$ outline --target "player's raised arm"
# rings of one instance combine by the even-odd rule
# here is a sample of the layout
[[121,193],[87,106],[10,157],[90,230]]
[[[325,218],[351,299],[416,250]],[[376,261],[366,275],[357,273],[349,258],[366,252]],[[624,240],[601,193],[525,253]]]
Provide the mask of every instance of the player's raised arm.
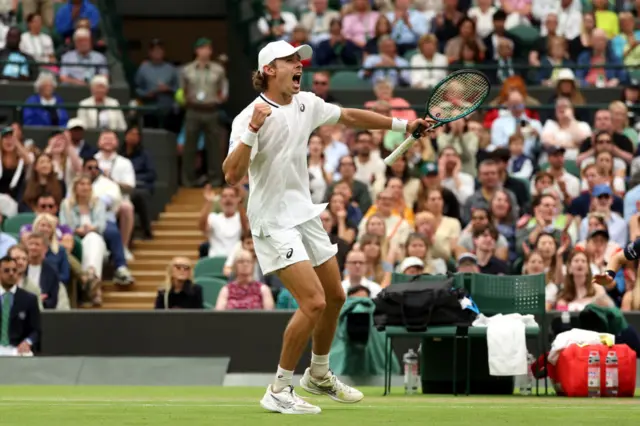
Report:
[[593,279],[594,282],[603,286],[608,289],[612,288],[615,284],[615,277],[620,269],[629,262],[636,260],[640,257],[640,237],[634,241],[629,243],[622,251],[620,251],[611,257],[607,264],[607,269],[604,274],[595,275]]
[[255,104],[253,114],[247,127],[241,136],[239,141],[231,141],[230,153],[225,160],[223,164],[223,170],[226,182],[231,185],[237,185],[246,175],[249,168],[253,146],[258,143],[259,131],[266,119],[271,113],[271,107],[264,102],[259,104]]
[[428,127],[436,121],[429,119],[417,119],[410,122],[395,118],[391,118],[375,112],[361,109],[346,108],[342,108],[339,123],[343,124],[349,127],[364,129],[375,129],[392,130],[402,132],[409,132],[411,133],[417,129],[420,124],[424,127]]

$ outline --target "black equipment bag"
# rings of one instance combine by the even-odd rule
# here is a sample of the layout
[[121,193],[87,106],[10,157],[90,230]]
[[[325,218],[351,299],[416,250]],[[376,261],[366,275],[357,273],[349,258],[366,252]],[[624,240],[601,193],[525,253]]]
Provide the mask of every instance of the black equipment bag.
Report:
[[377,329],[381,331],[387,326],[403,326],[409,331],[425,331],[429,325],[443,325],[470,326],[475,318],[475,312],[462,308],[459,301],[467,295],[465,290],[454,288],[454,277],[450,275],[440,280],[420,281],[421,275],[417,275],[410,282],[404,283],[392,284],[381,291],[374,301],[376,308],[374,315],[374,322]]

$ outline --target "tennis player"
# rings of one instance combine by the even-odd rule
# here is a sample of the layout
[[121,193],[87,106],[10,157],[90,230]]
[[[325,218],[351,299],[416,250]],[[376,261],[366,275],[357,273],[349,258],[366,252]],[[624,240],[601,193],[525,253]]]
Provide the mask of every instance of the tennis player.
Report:
[[288,414],[317,414],[322,410],[297,396],[292,385],[293,371],[312,336],[312,359],[300,382],[300,386],[311,394],[328,396],[339,403],[355,403],[363,398],[363,393],[339,381],[329,369],[329,354],[340,310],[345,300],[338,264],[335,258],[338,249],[331,242],[318,217],[327,204],[313,205],[310,194],[307,161],[307,142],[313,130],[322,125],[339,123],[359,129],[385,129],[409,133],[429,123],[420,119],[408,122],[364,110],[343,108],[325,102],[313,93],[301,92],[302,60],[311,59],[312,49],[308,44],[295,47],[284,41],[270,42],[259,52],[258,69],[253,76],[253,86],[261,94],[234,119],[231,132],[229,153],[223,165],[226,181],[235,186],[248,172],[250,192],[247,211],[257,257],[263,273],[275,273],[300,305],[285,330],[277,374],[261,401],[262,407],[270,411]]

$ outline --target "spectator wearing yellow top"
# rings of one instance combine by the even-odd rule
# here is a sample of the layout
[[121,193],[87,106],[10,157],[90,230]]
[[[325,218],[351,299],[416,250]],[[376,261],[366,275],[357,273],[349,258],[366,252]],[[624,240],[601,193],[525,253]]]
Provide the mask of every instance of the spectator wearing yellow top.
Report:
[[[414,212],[410,205],[406,203],[403,192],[403,183],[401,179],[397,177],[392,177],[387,180],[385,189],[389,191],[392,196],[392,214],[401,216],[405,220],[412,226],[414,225]],[[376,213],[377,213],[378,209],[377,205],[372,205],[365,214],[364,218],[367,219]]]
[[609,10],[608,0],[592,0],[596,21],[596,27],[604,30],[607,34],[608,38],[612,38],[618,35],[620,32],[618,17],[616,12]]
[[619,16],[620,28],[621,32],[611,40],[611,47],[614,54],[618,59],[622,60],[625,65],[630,66],[640,65],[640,50],[638,47],[640,44],[640,30],[635,30],[635,17],[629,12],[622,12]]

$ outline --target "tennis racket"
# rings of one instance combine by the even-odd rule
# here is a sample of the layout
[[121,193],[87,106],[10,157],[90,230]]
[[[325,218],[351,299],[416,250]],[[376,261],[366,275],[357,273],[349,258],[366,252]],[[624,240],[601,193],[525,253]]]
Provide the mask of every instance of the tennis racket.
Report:
[[[429,117],[437,122],[427,130],[431,130],[453,121],[460,119],[472,113],[481,106],[489,94],[491,86],[487,77],[481,72],[474,70],[460,70],[452,73],[444,79],[434,88],[426,105],[425,118]],[[424,126],[420,126],[383,161],[387,165],[391,165],[409,149],[421,136],[424,131]]]

